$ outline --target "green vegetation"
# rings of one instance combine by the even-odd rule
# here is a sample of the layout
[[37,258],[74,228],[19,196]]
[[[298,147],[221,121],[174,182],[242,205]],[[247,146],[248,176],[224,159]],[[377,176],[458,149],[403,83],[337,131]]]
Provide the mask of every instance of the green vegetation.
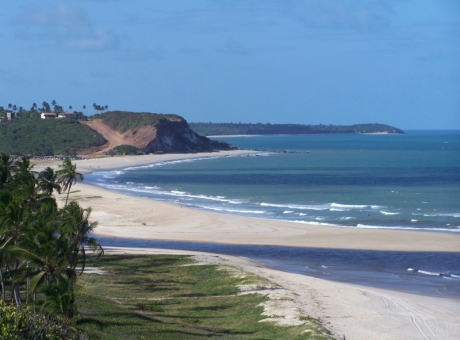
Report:
[[171,114],[166,114],[148,113],[146,112],[140,113],[121,111],[112,111],[99,114],[97,114],[92,117],[94,119],[100,119],[103,123],[107,125],[112,129],[119,132],[123,133],[129,130],[134,133],[140,128],[146,126],[156,126],[163,122],[170,120],[184,120],[183,118],[177,115]]
[[380,133],[384,132],[391,133],[405,133],[401,130],[384,124],[361,124],[348,126],[336,125],[313,125],[291,124],[265,124],[259,123],[255,124],[235,123],[188,123],[192,130],[201,135],[207,136],[216,135],[260,135],[283,134],[328,134],[332,133],[337,134],[362,133]]
[[[65,160],[57,174],[50,167],[39,173],[35,172],[28,159],[24,157],[19,161],[13,162],[9,155],[2,153],[0,157],[0,278],[1,302],[0,319],[2,339],[50,339],[77,338],[77,332],[70,328],[78,314],[75,298],[75,288],[78,272],[84,269],[86,262],[86,246],[101,255],[103,250],[90,234],[97,223],[89,223],[90,208],[85,209],[73,200],[63,208],[58,208],[53,193],[62,191],[59,182],[63,185],[62,189],[70,191],[71,185],[80,177],[70,160]],[[15,313],[11,306],[4,305],[10,303],[18,309]],[[57,326],[53,320],[60,320]],[[64,336],[71,333],[75,335]]]
[[110,255],[97,259],[89,258],[88,265],[103,270],[105,274],[84,274],[78,284],[77,299],[81,316],[77,326],[87,333],[100,339],[160,339],[165,340],[182,339],[333,339],[327,330],[316,321],[307,317],[301,319],[305,322],[299,326],[277,326],[269,322],[259,322],[268,317],[261,315],[263,308],[259,305],[269,299],[261,294],[238,295],[238,285],[271,286],[265,279],[241,272],[235,273],[233,269],[214,265],[189,265],[194,263],[188,256],[166,255],[145,256],[135,255]]
[[[47,112],[60,113],[65,112],[64,106],[58,104],[55,99],[50,102],[43,101],[40,107],[35,101],[28,110],[21,106],[15,104],[9,103],[6,107],[0,106],[0,118],[5,117],[7,112],[12,112],[16,114],[21,114],[27,112],[38,113]],[[108,110],[108,105],[99,105],[93,102],[93,108],[95,112],[102,112]],[[86,119],[86,116],[80,111],[73,111],[73,113],[77,115],[77,119]],[[71,112],[75,108],[71,105],[68,106],[68,111]],[[85,104],[81,107],[85,113],[87,108]]]
[[115,147],[113,150],[114,153],[118,155],[135,155],[139,153],[143,153],[147,151],[146,150],[141,148],[138,148],[134,146],[130,145],[122,145]]
[[89,148],[101,146],[107,142],[104,137],[94,130],[74,119],[53,119],[45,120],[41,119],[39,113],[26,111],[22,111],[16,119],[9,121],[0,123],[0,152],[12,154],[42,156],[49,155],[74,155],[81,151]]
[[23,305],[18,307],[13,305],[7,305],[0,301],[0,338],[4,340],[23,340],[35,339],[39,340],[84,339],[88,339],[87,335],[77,330],[69,324],[64,322],[60,319],[42,310],[38,313],[36,309]]

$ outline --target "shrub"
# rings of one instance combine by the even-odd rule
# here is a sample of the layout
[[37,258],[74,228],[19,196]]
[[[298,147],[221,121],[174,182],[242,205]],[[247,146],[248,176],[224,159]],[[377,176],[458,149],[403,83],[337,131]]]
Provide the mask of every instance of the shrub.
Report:
[[40,309],[35,309],[23,305],[18,307],[0,302],[0,338],[6,340],[12,340],[33,339],[42,340],[79,339],[81,340],[90,338],[86,334],[78,331],[62,320],[52,316]]

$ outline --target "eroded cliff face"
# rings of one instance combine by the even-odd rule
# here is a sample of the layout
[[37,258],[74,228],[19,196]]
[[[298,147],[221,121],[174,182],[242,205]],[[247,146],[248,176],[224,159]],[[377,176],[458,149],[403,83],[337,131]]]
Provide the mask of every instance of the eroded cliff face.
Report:
[[168,120],[158,124],[156,131],[156,136],[145,148],[151,152],[159,151],[166,152],[198,152],[203,151],[226,150],[236,149],[235,147],[227,143],[215,141],[212,141],[208,138],[197,134],[190,128],[185,120]]
[[235,147],[225,142],[213,141],[206,137],[199,135],[192,131],[185,119],[167,119],[160,122],[155,126],[147,126],[141,127],[134,131],[129,130],[123,133],[115,131],[99,120],[88,122],[86,124],[103,135],[109,141],[101,151],[108,151],[119,145],[131,145],[136,147],[145,149],[149,152],[163,152],[167,153],[178,152],[197,152],[227,150],[237,149]]

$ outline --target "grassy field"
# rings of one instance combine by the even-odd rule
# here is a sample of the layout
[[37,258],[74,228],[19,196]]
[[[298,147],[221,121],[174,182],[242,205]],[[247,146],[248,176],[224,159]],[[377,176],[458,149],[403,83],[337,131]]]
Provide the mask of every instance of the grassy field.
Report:
[[261,314],[264,309],[258,305],[269,298],[260,294],[239,295],[238,285],[256,284],[267,285],[267,280],[248,274],[242,275],[229,268],[213,265],[195,265],[192,259],[186,256],[170,255],[139,256],[135,255],[108,255],[99,259],[91,258],[88,265],[103,270],[105,274],[84,274],[79,278],[78,299],[79,311],[81,315],[78,326],[95,338],[104,339],[270,339],[332,339],[327,330],[318,323],[307,316],[301,318],[305,323],[298,326],[276,326],[269,322],[258,322],[268,317]]

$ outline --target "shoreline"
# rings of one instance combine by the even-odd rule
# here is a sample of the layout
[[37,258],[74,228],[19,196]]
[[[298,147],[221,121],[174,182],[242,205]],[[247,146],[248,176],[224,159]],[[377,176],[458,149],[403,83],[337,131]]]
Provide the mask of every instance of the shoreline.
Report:
[[339,340],[345,335],[347,339],[413,340],[424,339],[457,339],[460,335],[460,299],[450,300],[351,284],[329,281],[299,274],[291,273],[271,268],[257,262],[241,257],[193,251],[144,248],[107,247],[108,254],[134,254],[145,255],[166,254],[189,255],[200,264],[205,264],[228,266],[266,278],[277,286],[257,287],[251,291],[269,295],[272,316],[281,324],[294,324],[300,315],[307,315],[320,321]]
[[[128,167],[141,166],[169,161],[202,158],[227,157],[247,155],[261,153],[260,151],[246,150],[232,150],[228,151],[223,151],[196,153],[160,154],[139,155],[113,156],[89,158],[82,160],[74,160],[71,162],[77,165],[77,171],[85,175],[95,171],[114,170]],[[47,160],[47,161],[34,162],[34,170],[40,171],[49,166],[57,169],[62,162],[57,160]]]
[[[108,190],[96,185],[77,183],[72,189],[71,198],[79,201],[82,207],[92,207],[91,220],[98,221],[99,225],[95,230],[95,236],[143,239],[254,245],[280,245],[298,247],[374,250],[405,251],[409,252],[428,251],[440,252],[445,251],[460,252],[460,234],[377,229],[358,229],[312,225],[252,218],[191,209],[178,204],[158,201]],[[248,260],[233,256],[201,253],[212,259],[220,258],[229,265],[246,269],[277,283],[294,294],[296,300],[302,302],[307,314],[319,319],[339,337],[344,334],[351,339],[377,338],[382,339],[454,339],[460,337],[460,299],[450,299],[431,297],[331,281],[264,267],[251,261],[252,265],[240,263]],[[257,152],[239,150],[226,152],[195,154],[175,154],[111,157],[75,161],[78,171],[85,174],[95,171],[103,171],[182,159],[243,155]],[[62,162],[53,161],[40,163],[34,170],[41,170],[48,166],[56,167]],[[64,201],[65,193],[56,198],[61,205]],[[164,253],[169,251],[162,249],[157,253]],[[174,249],[175,253],[185,253]]]
[[460,235],[452,233],[428,231],[352,228],[309,224],[240,216],[194,209],[170,202],[159,201],[109,190],[93,184],[78,183],[73,187],[74,191],[69,197],[80,201],[83,206],[88,205],[93,207],[92,218],[100,223],[95,233],[100,236],[153,240],[165,240],[253,245],[263,245],[364,250],[405,251],[460,252]]
[[[274,245],[282,246],[395,251],[429,251],[460,252],[460,234],[448,232],[375,228],[357,228],[341,226],[320,225],[233,215],[190,208],[175,203],[156,200],[109,190],[97,185],[78,182],[72,189],[71,197],[93,207],[92,219],[99,221],[99,226],[95,233],[102,236],[127,238],[235,244]],[[206,153],[127,156],[117,156],[73,161],[77,166],[77,171],[83,174],[99,171],[111,170],[185,159],[240,156],[260,153],[256,151],[244,150],[234,150]],[[34,170],[40,171],[48,166],[57,168],[61,161],[46,161],[35,164]]]

